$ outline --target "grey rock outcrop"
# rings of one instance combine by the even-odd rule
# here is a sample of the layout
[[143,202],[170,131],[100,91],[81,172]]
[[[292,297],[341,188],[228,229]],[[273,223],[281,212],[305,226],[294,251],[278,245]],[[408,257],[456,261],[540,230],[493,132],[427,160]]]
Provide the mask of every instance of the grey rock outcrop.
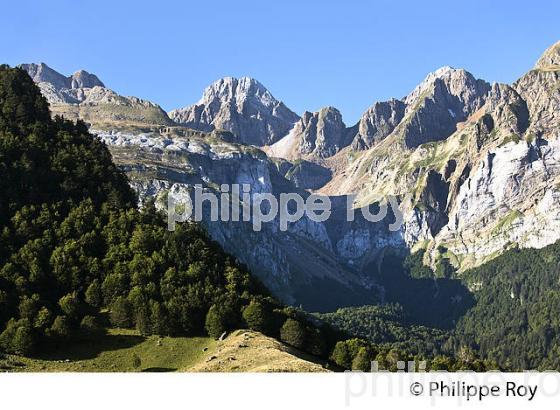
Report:
[[537,136],[558,132],[560,125],[560,41],[545,51],[542,57],[537,62],[534,69],[522,76],[513,86],[526,103],[531,116],[530,132]]
[[252,78],[244,77],[238,78],[226,77],[215,82],[206,89],[200,101],[194,105],[172,111],[168,114],[174,121],[187,127],[203,131],[210,131],[214,129],[222,129],[232,132],[237,138],[238,142],[260,146],[271,144],[285,136],[299,118],[281,102],[275,99],[269,91],[260,83]]
[[312,113],[306,111],[295,127],[295,138],[299,144],[298,151],[303,155],[307,155],[312,154],[319,157],[328,157],[333,155],[343,147],[347,145],[347,130],[340,113],[335,107],[325,107],[318,112]]
[[534,68],[538,70],[547,70],[556,71],[560,69],[560,40],[553,45],[547,49],[537,61]]
[[43,63],[32,63],[30,64],[21,64],[20,67],[27,72],[36,83],[49,83],[58,91],[65,89],[92,88],[96,86],[105,87],[105,86],[96,75],[91,74],[84,70],[80,70],[68,77],[64,76]]
[[483,106],[487,95],[491,88],[489,84],[482,80],[478,80],[465,70],[448,67],[443,67],[428,75],[424,81],[410,94],[403,100],[407,105],[406,116],[401,125],[401,130],[407,148],[414,148],[424,143],[444,140],[457,130],[457,124],[464,121],[472,114]]
[[404,116],[406,107],[405,103],[397,99],[393,99],[385,102],[377,102],[364,113],[357,124],[354,128],[357,128],[357,132],[352,141],[352,147],[357,150],[363,150],[369,148],[382,139],[392,133],[396,126],[400,123]]
[[108,123],[127,125],[175,125],[160,106],[149,101],[140,99],[136,97],[125,97],[118,94],[104,85],[96,75],[81,70],[67,77],[50,68],[44,63],[38,64],[24,64],[20,65],[38,85],[51,107],[52,112],[70,119],[80,119],[93,124]]

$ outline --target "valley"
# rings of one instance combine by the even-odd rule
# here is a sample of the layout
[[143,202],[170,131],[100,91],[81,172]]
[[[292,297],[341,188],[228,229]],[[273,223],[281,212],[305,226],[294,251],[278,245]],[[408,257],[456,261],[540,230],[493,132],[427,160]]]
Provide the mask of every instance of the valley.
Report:
[[[407,96],[372,103],[355,125],[347,125],[335,106],[297,115],[255,79],[225,77],[206,87],[199,102],[168,112],[152,101],[120,95],[84,69],[66,77],[42,63],[21,65],[18,71],[2,66],[5,110],[0,127],[4,139],[5,187],[11,202],[1,203],[2,242],[0,284],[1,345],[14,356],[9,371],[127,371],[157,369],[185,371],[323,371],[327,362],[338,369],[363,368],[368,359],[380,358],[391,370],[398,359],[429,358],[431,365],[454,369],[559,369],[560,328],[554,316],[560,290],[557,278],[560,231],[560,42],[546,50],[533,68],[511,84],[490,84],[465,70],[445,66],[430,73]],[[266,223],[257,232],[250,221],[213,221],[208,212],[203,213],[201,226],[187,222],[176,232],[166,231],[164,218],[168,200],[192,198],[195,184],[210,193],[219,193],[221,185],[249,185],[252,193],[327,195],[333,207],[329,219],[317,223],[306,215],[281,229],[278,218]],[[369,222],[360,211],[376,212],[387,198],[394,198],[403,219],[397,230],[391,227],[400,219],[392,211],[379,221]],[[25,358],[34,345],[62,343],[69,360],[56,357]],[[90,332],[100,338],[98,346],[74,343]],[[225,330],[232,332],[223,343],[215,340]],[[348,203],[357,217],[347,221]],[[19,95],[22,83],[28,95]]]

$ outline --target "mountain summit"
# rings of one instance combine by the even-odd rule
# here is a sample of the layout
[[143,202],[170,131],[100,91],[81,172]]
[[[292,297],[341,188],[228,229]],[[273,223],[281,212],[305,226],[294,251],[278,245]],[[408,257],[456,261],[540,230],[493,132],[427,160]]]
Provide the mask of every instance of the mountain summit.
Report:
[[43,63],[32,63],[30,64],[22,64],[18,67],[25,70],[38,86],[49,103],[54,114],[58,114],[70,119],[81,119],[96,126],[108,123],[118,123],[124,125],[143,125],[147,124],[168,125],[173,125],[173,123],[159,105],[134,97],[123,97],[105,86],[97,76],[81,69],[70,76],[64,76]]
[[206,88],[200,101],[194,105],[169,112],[170,116],[176,122],[191,128],[203,131],[210,131],[214,129],[222,129],[232,132],[240,142],[260,146],[275,142],[287,134],[299,117],[278,100],[260,83],[256,80],[248,77],[235,78],[231,77],[224,77]]
[[560,70],[560,40],[553,45],[547,49],[539,59],[535,65],[535,69],[547,70]]
[[24,64],[20,65],[20,68],[24,69],[36,83],[50,83],[58,90],[63,89],[92,88],[96,86],[105,87],[105,86],[96,75],[91,74],[84,70],[80,70],[68,77],[61,74],[51,68],[44,63],[32,63],[30,64]]

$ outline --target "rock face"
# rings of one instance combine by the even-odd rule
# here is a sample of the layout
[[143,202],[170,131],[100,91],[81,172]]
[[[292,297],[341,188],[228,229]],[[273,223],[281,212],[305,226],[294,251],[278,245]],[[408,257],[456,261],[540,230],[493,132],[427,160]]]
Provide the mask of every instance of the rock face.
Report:
[[490,90],[490,85],[484,81],[475,79],[471,74],[464,70],[460,70],[449,67],[444,67],[432,73],[410,94],[403,100],[407,104],[406,117],[402,125],[402,131],[407,148],[414,148],[428,142],[444,140],[456,131],[458,123],[465,121],[469,116],[483,106],[487,95]]
[[358,123],[354,128],[357,128],[357,132],[352,141],[352,147],[357,150],[364,150],[369,148],[393,132],[396,126],[400,123],[404,116],[406,107],[405,102],[395,99],[385,102],[377,102],[363,114]]
[[[94,128],[108,145],[117,163],[127,172],[141,199],[156,198],[162,208],[165,196],[190,196],[195,183],[215,191],[220,184],[247,183],[253,193],[297,192],[306,198],[312,191],[329,195],[333,212],[327,221],[315,222],[306,217],[290,224],[284,233],[275,219],[256,233],[248,222],[212,223],[207,214],[203,221],[212,237],[251,268],[273,292],[283,300],[316,311],[383,299],[383,292],[376,280],[376,270],[387,251],[403,254],[420,249],[426,250],[424,263],[435,266],[444,259],[460,270],[481,264],[512,247],[541,247],[560,239],[560,88],[559,43],[547,50],[532,69],[513,84],[489,84],[462,70],[445,67],[432,73],[404,99],[375,103],[354,126],[346,127],[338,110],[330,107],[298,117],[270,95],[263,86],[251,79],[224,79],[208,88],[199,104],[174,112],[172,117],[199,132],[180,126],[161,127],[157,121],[142,129],[105,121],[107,114],[90,110],[90,118],[101,117]],[[51,103],[67,112],[91,98],[110,108],[111,116],[118,112],[110,90],[96,84],[96,79],[81,73],[71,80],[45,67],[27,68]],[[403,225],[396,231],[389,230],[394,214],[372,224],[357,211],[376,208],[381,197],[395,196],[403,215]],[[349,202],[358,216],[352,221],[345,220]],[[79,103],[62,101],[72,96]],[[232,132],[226,134],[215,131],[219,128]]]
[[312,154],[319,157],[329,157],[333,155],[343,147],[347,145],[346,139],[347,131],[340,112],[335,107],[326,107],[315,113],[305,112],[300,120],[295,127],[295,138],[298,142],[298,152],[302,155],[307,155]]
[[560,79],[560,41],[547,50],[537,62],[534,69],[527,73],[514,83],[513,87],[525,101],[531,116],[530,133],[537,135],[548,134],[558,132],[560,125],[560,92],[558,86]]
[[98,77],[83,70],[81,70],[68,77],[66,77],[52,69],[43,63],[33,64],[22,64],[20,67],[25,70],[36,83],[50,83],[57,90],[65,89],[88,88],[92,88],[96,86],[105,87]]
[[52,112],[71,119],[81,119],[89,123],[96,124],[111,123],[115,125],[144,125],[148,124],[169,125],[174,124],[159,105],[134,97],[124,97],[105,87],[98,77],[83,70],[79,71],[68,77],[63,76],[43,63],[38,64],[23,64],[19,67],[24,69],[38,85],[50,104]]
[[558,156],[559,134],[558,111],[560,107],[559,72],[554,64],[557,46],[553,46],[539,61],[536,67],[511,86],[503,84],[487,85],[464,71],[445,68],[432,74],[404,100],[407,106],[404,118],[391,134],[357,157],[346,169],[342,179],[333,178],[331,193],[358,192],[358,204],[368,204],[375,195],[395,195],[401,197],[404,210],[403,236],[408,248],[424,247],[428,252],[426,262],[433,265],[444,257],[461,270],[477,265],[512,247],[541,247],[560,239],[560,233],[556,234],[560,217]]
[[356,151],[367,150],[394,132],[400,133],[404,138],[404,143],[407,148],[415,148],[425,143],[444,140],[457,130],[457,126],[484,105],[491,86],[483,80],[478,80],[465,70],[443,67],[430,74],[406,97],[402,100],[393,99],[385,102],[377,102],[364,113],[357,124],[349,128],[344,125],[339,111],[333,107],[327,107],[316,113],[305,112],[301,119],[287,135],[271,147],[269,154],[293,159],[301,157],[318,159],[330,157],[349,145]]
[[[379,300],[380,295],[371,272],[362,272],[359,264],[370,260],[386,246],[403,247],[403,241],[400,232],[392,232],[387,228],[392,219],[371,224],[358,214],[354,222],[345,223],[346,200],[333,197],[333,217],[324,222],[314,222],[306,216],[296,222],[290,223],[286,231],[281,231],[278,218],[263,225],[261,231],[254,231],[251,222],[235,221],[211,221],[208,211],[204,212],[203,222],[212,238],[250,267],[272,292],[286,302],[301,305],[313,311],[320,311],[350,304],[364,304]],[[308,167],[315,171],[316,164],[303,162],[278,164],[273,162],[261,151],[249,146],[225,142],[209,135],[192,131],[179,134],[175,131],[165,134],[158,130],[140,134],[118,131],[93,130],[108,146],[116,163],[128,173],[132,185],[142,199],[155,198],[157,207],[166,208],[165,198],[173,197],[178,202],[193,195],[193,187],[199,183],[208,192],[214,192],[222,184],[249,184],[251,194],[266,193],[295,192],[305,198],[310,194],[299,187],[315,183],[307,174]]]
[[175,121],[187,127],[203,131],[210,131],[214,129],[222,129],[232,132],[239,142],[260,146],[274,143],[287,134],[299,117],[285,106],[282,102],[276,100],[268,90],[256,80],[246,77],[238,78],[226,77],[214,83],[206,89],[200,101],[194,105],[170,112],[170,117]]
[[556,71],[560,69],[560,40],[546,50],[536,63],[534,68],[537,70],[541,70]]

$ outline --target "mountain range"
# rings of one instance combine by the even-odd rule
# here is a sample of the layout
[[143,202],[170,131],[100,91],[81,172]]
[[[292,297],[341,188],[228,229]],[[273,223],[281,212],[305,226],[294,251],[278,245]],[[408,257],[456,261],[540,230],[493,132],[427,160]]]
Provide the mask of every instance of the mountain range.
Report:
[[[489,83],[462,69],[443,67],[431,73],[405,97],[373,103],[353,126],[345,124],[338,108],[328,106],[316,112],[294,113],[257,81],[250,78],[223,78],[208,86],[197,103],[166,113],[159,105],[134,97],[125,97],[106,87],[98,77],[83,70],[67,77],[42,64],[22,64],[50,104],[53,113],[72,119],[80,118],[108,145],[116,163],[125,170],[142,203],[151,198],[164,208],[166,195],[191,195],[194,184],[216,191],[221,184],[250,184],[253,192],[296,192],[306,196],[313,192],[330,196],[333,206],[332,216],[326,222],[315,222],[305,217],[280,232],[278,220],[264,225],[261,232],[254,232],[249,222],[211,222],[207,216],[204,222],[211,236],[246,265],[284,302],[324,312],[343,306],[365,304],[385,300],[385,289],[379,278],[382,262],[390,255],[404,255],[423,250],[423,263],[446,275],[449,268],[459,275],[514,248],[541,248],[560,239],[560,41],[547,49],[531,70],[512,84]],[[347,197],[355,194],[353,208],[375,207],[381,197],[396,196],[404,217],[401,229],[395,232],[388,229],[394,217],[373,224],[358,216],[352,223],[345,220]]]

